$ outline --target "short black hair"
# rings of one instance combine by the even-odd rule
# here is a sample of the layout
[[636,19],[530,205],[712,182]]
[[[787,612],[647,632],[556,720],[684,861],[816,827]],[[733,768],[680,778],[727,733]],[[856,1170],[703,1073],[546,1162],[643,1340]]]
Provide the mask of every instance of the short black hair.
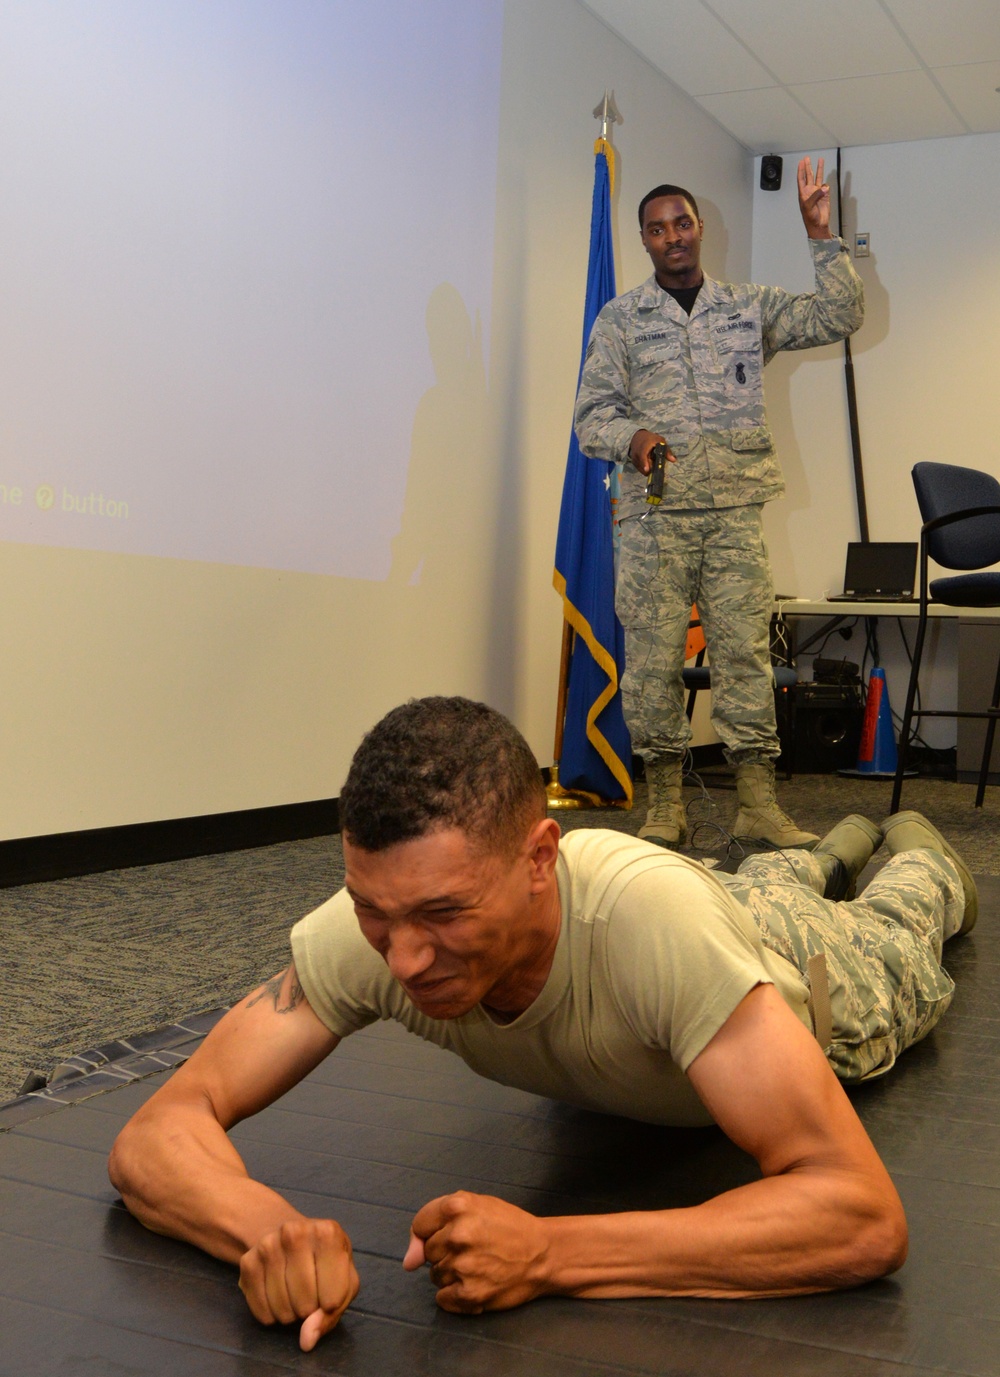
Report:
[[457,827],[479,846],[492,854],[514,855],[532,823],[545,816],[547,799],[538,764],[522,734],[501,714],[487,705],[460,697],[430,697],[412,700],[390,712],[367,733],[355,754],[340,796],[340,825],[350,844],[374,853],[442,828]]
[[654,188],[645,195],[639,205],[638,215],[640,230],[644,229],[644,212],[648,203],[661,197],[670,196],[677,196],[686,199],[694,212],[695,220],[701,220],[696,200],[689,191],[679,186],[671,184],[664,184]]

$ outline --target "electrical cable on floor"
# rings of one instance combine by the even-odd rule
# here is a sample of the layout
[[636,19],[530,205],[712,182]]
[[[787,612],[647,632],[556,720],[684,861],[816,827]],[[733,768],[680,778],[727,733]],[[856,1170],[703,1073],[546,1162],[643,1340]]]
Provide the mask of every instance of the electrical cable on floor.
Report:
[[[682,770],[682,784],[692,784],[700,790],[700,795],[685,807],[689,823],[688,840],[692,850],[709,853],[725,851],[721,862],[711,855],[709,861],[702,861],[710,868],[722,867],[734,861],[740,863],[752,855],[764,852],[775,852],[783,855],[786,849],[760,839],[736,837],[721,823],[709,816],[692,818],[692,809],[706,808],[710,814],[719,812],[719,805],[713,800],[701,775],[694,769],[692,752],[688,749],[685,754]],[[794,867],[787,861],[793,880],[798,881]]]
[[[742,860],[747,853],[736,838],[720,823],[714,820],[710,815],[719,811],[719,806],[712,798],[701,775],[693,768],[693,757],[689,749],[685,755],[682,782],[694,786],[700,791],[698,797],[685,807],[689,822],[689,842],[692,848],[698,851],[714,853],[724,849],[725,853],[723,862],[713,859],[715,866],[731,861],[736,854]],[[704,810],[705,815],[698,817],[698,810]]]

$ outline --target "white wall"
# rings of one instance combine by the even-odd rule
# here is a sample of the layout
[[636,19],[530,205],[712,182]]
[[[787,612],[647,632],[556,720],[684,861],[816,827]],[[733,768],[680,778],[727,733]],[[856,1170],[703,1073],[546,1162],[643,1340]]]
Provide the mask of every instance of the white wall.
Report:
[[[622,182],[616,196],[623,291],[646,276],[634,208],[647,187],[669,178],[692,186],[706,218],[706,266],[715,275],[744,277],[750,267],[751,163],[739,146],[575,0],[508,0],[505,24],[494,302],[487,375],[475,325],[449,297],[428,308],[429,347],[436,379],[414,417],[402,547],[423,550],[423,575],[414,586],[401,568],[387,583],[101,552],[0,544],[2,667],[0,837],[13,838],[293,802],[336,795],[359,735],[388,708],[412,694],[460,692],[484,698],[514,715],[543,763],[550,761],[561,612],[551,581],[555,531],[579,355],[596,123],[589,114],[607,86],[614,89],[627,124],[616,132]],[[378,464],[377,417],[371,447],[357,462]]]
[[[1000,154],[1000,135],[985,135],[849,149],[842,154],[845,235],[851,243],[856,229],[871,233],[871,256],[855,264],[866,285],[867,320],[852,342],[871,539],[916,539],[920,524],[909,471],[916,460],[930,459],[982,468],[1000,475],[1000,447],[993,339],[1000,308],[1000,181],[993,172]],[[778,590],[812,598],[841,589],[846,542],[859,537],[847,425],[842,345],[777,357],[766,370],[768,407],[788,485],[787,497],[768,508],[768,531]],[[796,207],[795,155],[787,155],[780,192],[754,191],[753,279],[800,290],[809,289],[809,262]],[[934,638],[931,679],[925,683],[924,706],[955,706],[957,630],[951,625]],[[880,637],[893,707],[902,711],[907,668],[895,623],[882,621]],[[925,722],[922,733],[933,745],[955,744],[954,722]],[[847,645],[835,636],[828,652],[860,660],[862,646],[857,638]],[[826,153],[828,179],[833,180],[835,149]]]

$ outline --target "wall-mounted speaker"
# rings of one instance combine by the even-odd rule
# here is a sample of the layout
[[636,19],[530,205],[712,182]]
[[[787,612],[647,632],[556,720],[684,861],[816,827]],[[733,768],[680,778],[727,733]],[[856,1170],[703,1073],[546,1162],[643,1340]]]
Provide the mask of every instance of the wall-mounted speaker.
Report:
[[760,183],[761,190],[779,190],[781,185],[783,161],[782,157],[777,155],[764,155],[761,160]]
[[793,767],[796,773],[832,773],[840,769],[852,769],[856,766],[862,719],[860,686],[818,684],[807,682],[795,685],[793,691],[793,728],[794,734]]

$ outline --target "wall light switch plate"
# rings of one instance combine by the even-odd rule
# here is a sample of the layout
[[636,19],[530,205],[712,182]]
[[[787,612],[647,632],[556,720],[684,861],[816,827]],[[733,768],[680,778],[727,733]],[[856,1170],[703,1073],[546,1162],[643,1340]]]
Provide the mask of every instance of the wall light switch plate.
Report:
[[858,258],[870,256],[870,237],[868,232],[857,232],[854,237],[854,256]]

